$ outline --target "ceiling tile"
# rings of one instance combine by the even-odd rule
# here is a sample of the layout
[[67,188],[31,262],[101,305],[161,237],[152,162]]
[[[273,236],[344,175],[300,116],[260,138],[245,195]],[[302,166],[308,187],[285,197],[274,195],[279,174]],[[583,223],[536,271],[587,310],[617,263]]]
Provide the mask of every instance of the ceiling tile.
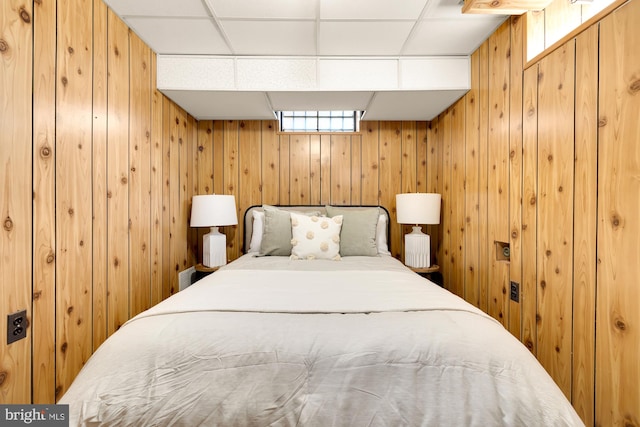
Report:
[[226,20],[221,22],[221,26],[227,37],[235,54],[240,55],[315,55],[315,22],[309,21],[252,21]]
[[125,18],[126,23],[158,54],[229,54],[230,52],[223,39],[210,18],[204,19],[196,18],[192,19],[186,18],[131,18]]
[[320,19],[352,20],[381,19],[389,20],[400,19],[406,19],[413,20],[417,19],[428,0],[351,0],[347,1],[341,0],[320,0]]
[[213,13],[219,18],[268,19],[308,19],[315,20],[316,16],[316,1],[310,0],[301,1],[281,0],[272,0],[268,1],[260,0],[205,0],[211,8]]
[[363,120],[431,120],[465,94],[467,90],[451,90],[449,91],[403,91],[377,92],[371,104],[364,115]]
[[207,91],[179,91],[165,90],[163,93],[181,107],[187,111],[198,120],[214,119],[219,120],[231,119],[262,120],[275,119],[275,115],[264,92]]
[[319,55],[351,55],[355,56],[368,55],[398,55],[413,25],[411,22],[383,21],[376,22],[321,22],[319,34]]
[[299,111],[344,110],[352,110],[356,111],[365,110],[374,92],[364,92],[342,91],[335,92],[327,91],[319,91],[315,92],[269,92],[268,95],[271,101],[271,104],[276,111]]
[[469,55],[498,27],[504,18],[496,20],[483,21],[475,20],[426,20],[419,23],[405,47],[403,54],[410,55]]
[[105,2],[114,12],[120,16],[153,16],[157,17],[161,16],[172,17],[208,17],[209,15],[201,0],[160,1],[156,0],[105,0]]

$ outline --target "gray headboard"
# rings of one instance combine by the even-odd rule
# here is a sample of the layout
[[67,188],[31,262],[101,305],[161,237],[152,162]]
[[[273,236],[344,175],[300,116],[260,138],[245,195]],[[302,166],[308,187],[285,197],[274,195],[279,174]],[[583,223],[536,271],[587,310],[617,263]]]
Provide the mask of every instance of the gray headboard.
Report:
[[[255,210],[262,211],[262,205],[255,205],[250,207],[245,211],[244,218],[244,231],[242,252],[246,253],[250,245],[253,226],[253,211]],[[280,209],[287,210],[293,210],[302,212],[313,211],[320,211],[323,215],[326,214],[326,209],[324,205],[319,206],[317,205],[273,205]],[[389,239],[390,221],[388,210],[384,206],[370,205],[354,205],[350,206],[338,205],[331,205],[334,206],[338,206],[342,208],[353,208],[355,209],[365,207],[376,207],[380,208],[380,213],[387,216],[387,239]]]

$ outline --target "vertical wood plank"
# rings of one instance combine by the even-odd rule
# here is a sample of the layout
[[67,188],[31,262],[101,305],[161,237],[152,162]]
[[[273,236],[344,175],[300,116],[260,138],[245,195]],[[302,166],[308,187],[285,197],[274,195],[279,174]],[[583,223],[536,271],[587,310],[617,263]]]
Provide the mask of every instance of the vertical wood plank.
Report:
[[129,186],[129,31],[125,24],[109,9],[108,20],[108,68],[109,72],[108,87],[108,225],[109,240],[108,245],[108,324],[108,336],[116,331],[129,317],[129,200],[128,196]]
[[181,257],[184,242],[179,241],[180,231],[180,183],[180,136],[179,132],[180,126],[179,108],[170,101],[169,110],[169,163],[168,167],[169,201],[168,207],[170,216],[169,221],[169,240],[168,244],[169,252],[169,270],[166,278],[169,288],[169,296],[179,291],[178,272],[180,271]]
[[350,168],[351,172],[350,203],[353,205],[360,205],[362,200],[362,195],[361,191],[363,178],[362,173],[362,139],[360,135],[351,135],[351,163]]
[[157,57],[152,51],[151,58],[151,82],[152,86],[151,97],[151,193],[151,245],[150,249],[152,270],[151,271],[151,304],[155,305],[163,299],[163,267],[162,263],[163,245],[163,193],[164,185],[163,178],[164,174],[163,163],[163,95],[157,90],[157,80],[156,71]]
[[[0,290],[0,319],[6,319],[6,315],[26,308],[28,318],[32,318],[31,303],[32,282],[31,273],[32,269],[31,258],[33,253],[32,240],[32,207],[31,203],[32,185],[32,121],[34,112],[32,108],[33,50],[31,2],[7,0],[0,2],[0,38],[3,43],[2,60],[0,64],[0,101],[0,169],[0,212],[3,226],[0,230],[0,270],[4,279]],[[6,327],[2,327],[0,333],[0,367],[4,381],[0,385],[0,395],[3,403],[22,403],[31,401],[31,350],[33,329],[27,332],[28,338],[6,346]]]
[[640,175],[640,129],[638,118],[640,99],[638,95],[640,60],[637,50],[640,43],[640,2],[635,1],[626,4],[601,21],[600,27],[598,165],[598,217],[596,341],[596,425],[640,425],[640,366],[637,361],[640,347],[640,311],[638,305],[640,290],[637,280],[640,274],[640,225],[638,213],[640,209],[640,193],[637,188]]
[[380,137],[379,148],[380,157],[379,162],[379,180],[380,204],[388,209],[390,216],[390,230],[389,249],[393,257],[401,259],[401,252],[404,245],[404,237],[401,231],[401,227],[397,222],[397,216],[395,199],[395,195],[401,192],[401,184],[402,180],[401,171],[402,158],[401,129],[401,122],[393,121],[386,121],[379,124]]
[[427,137],[428,134],[427,129],[428,123],[424,121],[420,121],[416,123],[416,157],[417,171],[416,192],[428,192],[427,187],[427,154],[428,150]]
[[451,169],[450,216],[449,272],[450,270],[449,289],[461,298],[465,298],[464,268],[465,264],[464,253],[464,241],[466,233],[465,226],[465,134],[465,99],[461,99],[451,107],[451,126],[450,130],[451,140]]
[[334,205],[347,205],[351,203],[350,196],[351,190],[351,176],[350,172],[351,160],[351,141],[349,136],[343,135],[332,134],[330,138],[331,140],[331,194],[330,203]]
[[442,225],[441,250],[442,254],[441,259],[441,271],[443,278],[444,287],[449,290],[452,290],[451,275],[451,252],[452,202],[452,189],[451,185],[452,171],[451,123],[451,110],[448,109],[440,115],[439,137],[441,140],[442,162],[442,213]]
[[479,221],[478,225],[479,229],[480,253],[478,272],[480,293],[479,298],[479,308],[488,313],[489,291],[489,273],[491,256],[495,256],[493,250],[493,243],[489,237],[489,226],[488,209],[489,199],[488,194],[489,172],[489,57],[489,41],[485,41],[478,49],[479,57],[479,71],[480,77],[478,99],[480,121],[479,128]]
[[189,151],[188,174],[189,182],[186,207],[185,223],[188,231],[188,252],[187,265],[192,266],[198,263],[203,258],[199,257],[200,243],[202,240],[199,233],[203,230],[196,228],[190,228],[190,221],[191,207],[193,196],[198,194],[198,152],[198,124],[194,117],[187,115],[188,153]]
[[[416,122],[412,121],[403,121],[401,124],[402,131],[401,138],[402,149],[401,168],[401,174],[402,178],[401,189],[401,193],[412,193],[416,192],[417,171],[417,163],[416,159],[417,155],[417,148],[416,135],[417,131],[416,126]],[[410,227],[408,231],[412,231]]]
[[290,204],[290,137],[287,135],[279,135],[280,171],[280,176],[279,180],[280,194],[279,204],[286,205]]
[[560,0],[554,0],[545,7],[544,22],[545,48],[551,46],[563,37],[568,33],[567,28],[573,29],[578,27],[581,23],[581,8],[576,6],[572,3]]
[[295,134],[290,136],[290,194],[289,203],[295,205],[302,205],[309,204],[311,187],[310,182],[310,135],[306,134]]
[[269,204],[277,204],[279,199],[279,176],[280,172],[279,151],[279,139],[277,133],[277,121],[262,121],[262,137],[261,141],[262,147],[262,203]]
[[508,308],[509,266],[505,261],[498,261],[494,242],[509,242],[509,122],[510,64],[509,60],[511,48],[510,43],[510,26],[508,20],[489,37],[489,119],[488,152],[489,161],[488,186],[488,235],[490,244],[489,277],[489,302],[488,313],[506,326],[508,321]]
[[309,201],[311,205],[321,205],[321,135],[310,135],[310,196]]
[[171,265],[171,250],[173,241],[172,237],[171,204],[171,183],[173,180],[171,164],[171,147],[173,139],[172,132],[172,103],[164,96],[162,96],[162,136],[162,162],[163,178],[162,201],[162,234],[163,238],[162,249],[162,268],[163,284],[162,295],[164,299],[172,294],[171,285],[172,270]]
[[[510,224],[509,239],[510,248],[509,281],[520,284],[522,280],[522,252],[520,235],[522,226],[522,120],[523,87],[522,85],[524,60],[524,19],[514,16],[511,20],[510,91],[510,114],[509,157],[509,220]],[[522,315],[521,304],[509,298],[508,329],[516,338],[521,339]]]
[[240,255],[243,243],[244,229],[243,215],[246,209],[253,205],[260,204],[262,199],[261,188],[261,166],[262,162],[261,155],[261,130],[262,126],[260,122],[255,120],[251,121],[245,121],[240,123],[239,147],[240,171],[239,182],[239,195],[236,201],[238,224],[236,236],[239,240],[235,242],[239,249],[238,256]]
[[[236,200],[236,207],[238,207],[240,167],[239,162],[239,136],[240,122],[233,120],[228,120],[224,122],[224,136],[223,140],[224,146],[224,163],[225,167],[224,180],[224,194],[234,195]],[[236,259],[239,255],[239,250],[241,233],[237,232],[238,226],[221,227],[221,232],[225,234],[227,238],[227,259],[230,260]]]
[[151,93],[151,82],[150,65],[151,51],[135,33],[130,33],[129,41],[130,57],[130,90],[129,103],[130,116],[129,139],[129,212],[130,242],[129,253],[130,265],[136,267],[130,269],[129,307],[129,315],[134,316],[151,306],[151,258],[150,254],[151,238],[150,214],[151,210],[150,190],[151,182],[151,138],[151,111],[150,107]]
[[57,46],[58,81],[56,92],[56,163],[65,167],[56,168],[56,386],[56,398],[60,397],[91,354],[92,346],[92,248],[92,159],[91,155],[92,117],[92,6],[81,0],[60,0],[58,4],[57,19],[58,33]]
[[545,14],[544,10],[540,10],[536,11],[528,11],[526,14],[526,44],[527,54],[526,59],[531,60],[545,49]]
[[538,92],[538,120],[545,125],[538,127],[538,244],[538,346],[537,357],[569,399],[571,398],[572,296],[573,272],[572,264],[573,254],[573,200],[574,124],[574,43],[572,40],[540,61]]
[[479,50],[471,54],[471,88],[465,97],[465,198],[465,219],[464,224],[465,228],[464,245],[464,299],[477,307],[480,305],[479,273],[480,243],[479,236],[479,136],[480,113],[478,98],[480,75],[480,61]]
[[[427,166],[426,187],[425,192],[440,193],[439,176],[438,171],[441,170],[442,163],[437,138],[437,122],[429,122],[427,126],[426,160]],[[426,232],[430,235],[431,245],[431,252],[432,262],[437,265],[442,262],[438,254],[441,231],[441,224],[435,225],[426,225]],[[441,210],[441,218],[443,212]]]
[[362,187],[362,204],[378,205],[379,201],[379,151],[378,147],[379,137],[379,122],[375,121],[368,121],[366,122],[361,122],[362,138],[362,174],[363,178]]
[[538,66],[535,65],[524,71],[523,92],[523,194],[521,240],[522,256],[524,261],[522,267],[521,302],[523,315],[522,320],[522,341],[533,354],[537,356],[537,260],[538,256],[537,243],[537,237],[538,171],[537,167],[538,159]]
[[[32,357],[32,391],[34,404],[45,404],[55,401],[55,262],[55,126],[56,48],[56,11],[54,2],[34,3],[33,18],[33,212],[33,255],[32,259],[33,291],[33,310],[31,320],[31,335],[33,344]],[[13,129],[7,129],[3,123],[3,133],[12,133]],[[1,140],[0,145],[10,144],[12,142]],[[3,274],[6,270],[1,263]],[[10,287],[8,282],[2,286]],[[6,99],[2,93],[0,99]],[[5,365],[1,359],[0,364]]]
[[107,292],[108,288],[107,275],[109,262],[108,257],[108,216],[107,181],[108,169],[107,138],[108,62],[107,19],[108,9],[103,1],[93,0],[93,133],[93,230],[93,350],[97,349],[107,337]]
[[331,172],[331,136],[327,134],[323,134],[320,141],[321,173],[320,183],[321,185],[321,205],[325,205],[331,203],[331,187],[332,183]]
[[572,404],[586,425],[594,425],[595,367],[596,282],[597,186],[597,139],[598,119],[597,115],[598,97],[598,26],[593,26],[576,38],[575,149],[574,242],[574,253],[573,272],[574,276],[573,315],[573,367]]

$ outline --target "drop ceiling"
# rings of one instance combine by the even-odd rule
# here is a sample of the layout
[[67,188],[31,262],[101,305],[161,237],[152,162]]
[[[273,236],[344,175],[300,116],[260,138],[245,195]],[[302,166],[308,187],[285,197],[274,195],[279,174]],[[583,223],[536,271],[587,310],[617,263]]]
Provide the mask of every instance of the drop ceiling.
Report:
[[158,88],[197,119],[273,119],[276,110],[364,110],[366,120],[430,120],[466,93],[470,86],[470,55],[505,20],[506,16],[462,14],[460,0],[106,0],[107,5],[143,40],[158,54]]

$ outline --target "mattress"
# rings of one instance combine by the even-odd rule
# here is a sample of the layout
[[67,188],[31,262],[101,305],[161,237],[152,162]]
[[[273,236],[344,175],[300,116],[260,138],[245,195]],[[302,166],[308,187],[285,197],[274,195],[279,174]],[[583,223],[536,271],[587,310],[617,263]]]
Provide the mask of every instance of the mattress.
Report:
[[341,261],[321,260],[303,261],[280,257],[259,257],[249,253],[127,322],[95,352],[59,402],[70,405],[70,425],[166,426],[291,426],[500,426],[568,426],[583,425],[570,403],[531,353],[495,320],[444,289],[419,276],[390,256],[343,257]]

